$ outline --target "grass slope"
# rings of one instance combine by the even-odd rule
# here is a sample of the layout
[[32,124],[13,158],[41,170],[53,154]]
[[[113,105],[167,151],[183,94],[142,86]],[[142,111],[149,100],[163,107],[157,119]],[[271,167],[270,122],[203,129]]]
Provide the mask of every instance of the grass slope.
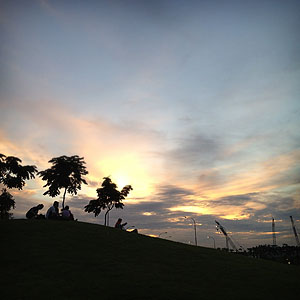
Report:
[[197,299],[279,299],[296,296],[300,291],[298,280],[300,273],[300,268],[268,261],[258,260],[247,257],[221,252],[213,249],[191,246],[179,243],[134,234],[93,224],[77,222],[11,220],[0,222],[1,253],[1,299],[166,299],[188,299],[193,296]]

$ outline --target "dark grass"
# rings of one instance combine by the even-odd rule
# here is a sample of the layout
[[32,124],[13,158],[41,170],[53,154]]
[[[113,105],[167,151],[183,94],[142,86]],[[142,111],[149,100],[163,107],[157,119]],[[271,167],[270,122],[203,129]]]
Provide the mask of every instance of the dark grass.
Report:
[[183,244],[126,232],[93,224],[77,222],[12,220],[0,222],[1,254],[1,288],[0,299],[170,299],[248,299],[283,299],[289,297],[297,297],[300,293],[299,277],[300,267],[249,258],[240,255],[221,252],[213,249],[191,246]]

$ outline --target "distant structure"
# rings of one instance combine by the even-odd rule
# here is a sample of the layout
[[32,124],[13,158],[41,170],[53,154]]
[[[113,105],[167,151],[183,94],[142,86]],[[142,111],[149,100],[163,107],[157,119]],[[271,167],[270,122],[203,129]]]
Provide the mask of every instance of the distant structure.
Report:
[[277,246],[276,241],[275,226],[275,221],[273,217],[272,220],[272,225],[273,239],[273,246]]
[[295,236],[296,242],[296,244],[299,248],[300,244],[298,236],[295,225],[294,224],[293,218],[294,217],[290,216],[291,221],[293,230]]
[[233,249],[233,250],[238,251],[237,247],[235,245],[232,240],[227,233],[225,229],[219,222],[215,220],[215,221],[217,225],[217,230],[220,230],[224,235],[226,239],[226,247],[229,251],[229,243],[230,245]]

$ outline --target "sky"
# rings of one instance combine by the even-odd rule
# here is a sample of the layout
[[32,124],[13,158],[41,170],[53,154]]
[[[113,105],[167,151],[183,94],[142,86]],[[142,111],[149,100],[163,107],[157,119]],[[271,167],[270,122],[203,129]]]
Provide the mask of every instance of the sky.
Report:
[[[104,224],[103,212],[96,218],[82,210],[89,200],[97,198],[96,190],[105,176],[109,176],[120,188],[131,183],[133,190],[124,202],[124,209],[111,211],[110,226],[119,216],[144,234],[194,244],[193,217],[197,224],[198,245],[212,247],[214,237],[217,247],[225,247],[225,239],[215,228],[215,219],[225,227],[237,244],[245,248],[261,244],[272,244],[272,216],[275,220],[277,243],[295,245],[289,215],[293,216],[300,233],[300,100],[300,1],[260,1],[126,0],[74,1],[37,0],[19,1],[0,0],[0,153],[19,157],[24,164],[35,164],[40,171],[52,166],[47,162],[52,158],[63,155],[80,155],[86,161],[88,186],[83,186],[76,196],[67,195],[66,202],[79,221]],[[23,191],[11,190],[16,201],[15,218],[24,218],[27,209],[40,203],[45,204],[44,213],[55,199],[43,195],[43,181],[38,177],[29,181]]]

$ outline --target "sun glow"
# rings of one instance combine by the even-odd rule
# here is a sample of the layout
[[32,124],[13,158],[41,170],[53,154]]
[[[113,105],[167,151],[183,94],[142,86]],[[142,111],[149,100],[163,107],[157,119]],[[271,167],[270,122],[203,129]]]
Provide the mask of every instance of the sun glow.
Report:
[[210,209],[205,207],[205,208],[197,206],[178,206],[174,207],[168,209],[171,211],[178,211],[194,213],[201,214],[209,214],[211,213]]
[[151,179],[150,172],[146,164],[144,164],[138,156],[134,154],[121,154],[120,156],[114,157],[105,158],[105,160],[98,161],[97,165],[101,171],[102,176],[109,176],[117,185],[120,191],[125,185],[131,185],[133,189],[130,193],[128,199],[138,197],[145,197],[151,193],[153,189],[152,188],[153,183]]
[[251,214],[242,214],[236,213],[238,214],[232,214],[224,215],[220,216],[221,218],[229,220],[238,220],[249,219],[250,215]]

